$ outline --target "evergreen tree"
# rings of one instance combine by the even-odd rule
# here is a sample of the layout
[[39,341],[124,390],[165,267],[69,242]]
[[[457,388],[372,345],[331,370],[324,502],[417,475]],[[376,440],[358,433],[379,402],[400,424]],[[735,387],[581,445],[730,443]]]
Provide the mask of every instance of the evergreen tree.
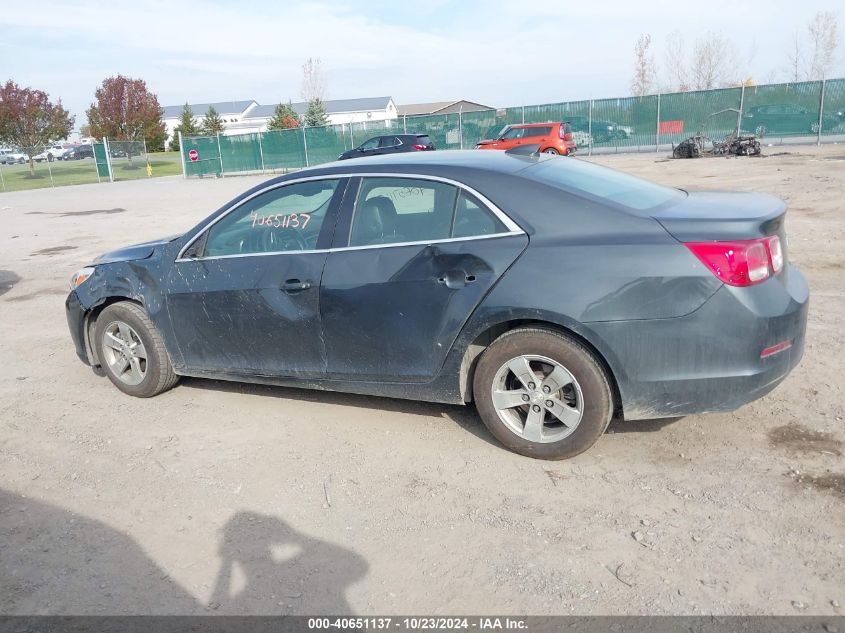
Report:
[[294,110],[291,102],[289,100],[288,104],[279,103],[276,107],[272,118],[268,123],[268,130],[281,130],[301,127],[301,121],[299,116]]
[[201,128],[202,133],[207,136],[214,136],[224,131],[225,127],[223,120],[214,107],[210,105],[205,115]]
[[318,96],[308,102],[308,106],[304,117],[305,125],[311,127],[329,125],[329,119],[322,101]]
[[184,136],[196,136],[200,135],[200,130],[198,126],[188,103],[186,103],[183,108],[180,118],[180,122],[174,130],[173,136],[169,144],[170,151],[179,151],[179,131]]

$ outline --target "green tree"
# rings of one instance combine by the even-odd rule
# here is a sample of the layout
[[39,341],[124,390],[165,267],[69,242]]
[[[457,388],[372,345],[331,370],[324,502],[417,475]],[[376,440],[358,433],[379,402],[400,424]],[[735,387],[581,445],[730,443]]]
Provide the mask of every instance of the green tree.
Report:
[[74,118],[62,106],[60,101],[56,104],[51,103],[46,92],[29,88],[23,88],[9,79],[5,85],[0,85],[0,142],[19,148],[29,156],[30,174],[34,176],[34,167],[32,157],[53,141],[66,138],[73,128]]
[[193,116],[193,113],[188,103],[185,103],[180,117],[180,121],[174,130],[173,136],[169,144],[170,151],[180,151],[179,140],[179,133],[181,132],[182,136],[196,136],[200,135],[200,130]]
[[323,103],[319,97],[315,97],[309,101],[304,118],[305,125],[310,127],[321,126],[329,125],[329,119]]
[[224,131],[225,127],[223,120],[214,107],[210,105],[205,115],[201,128],[202,133],[207,136],[215,136]]
[[301,127],[301,121],[299,116],[295,111],[290,101],[286,104],[280,103],[276,106],[273,117],[268,123],[268,130],[281,130]]

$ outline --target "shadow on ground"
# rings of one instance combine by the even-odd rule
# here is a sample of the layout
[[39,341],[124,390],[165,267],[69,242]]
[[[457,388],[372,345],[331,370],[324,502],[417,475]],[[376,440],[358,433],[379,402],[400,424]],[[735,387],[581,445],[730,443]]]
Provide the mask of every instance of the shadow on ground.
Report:
[[352,614],[344,594],[349,585],[363,578],[369,568],[365,560],[353,551],[300,533],[278,517],[249,512],[236,513],[222,526],[219,553],[221,561],[209,605],[203,604],[159,567],[131,537],[99,521],[0,489],[0,552],[3,556],[0,577],[0,613],[9,615],[180,614]]
[[[255,395],[299,402],[317,402],[333,405],[391,412],[409,415],[446,418],[474,436],[499,448],[505,449],[486,428],[472,405],[465,406],[344,393],[340,392],[263,385],[196,378],[182,378],[180,384],[182,388],[218,391]],[[626,421],[617,416],[609,424],[608,431],[612,433],[628,433],[659,432],[666,426],[684,418],[672,417],[649,420]]]

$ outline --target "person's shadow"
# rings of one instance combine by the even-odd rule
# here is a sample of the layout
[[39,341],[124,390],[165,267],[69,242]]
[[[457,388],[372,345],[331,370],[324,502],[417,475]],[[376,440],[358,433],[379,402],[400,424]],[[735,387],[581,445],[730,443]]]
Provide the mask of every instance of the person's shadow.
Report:
[[205,605],[158,566],[131,537],[99,521],[0,489],[0,615],[151,615],[232,614],[352,614],[344,593],[350,584],[362,578],[369,567],[362,557],[351,550],[303,535],[277,517],[247,512],[238,513],[228,520],[222,530],[220,549],[222,560],[210,602]]
[[276,612],[304,614],[333,614],[346,615],[354,613],[344,596],[344,589],[364,576],[369,567],[363,558],[351,551],[327,542],[310,538],[295,530],[277,517],[242,511],[230,518],[223,530],[219,553],[222,561],[210,602],[212,608],[226,614],[246,614],[266,612],[269,600],[275,595]]

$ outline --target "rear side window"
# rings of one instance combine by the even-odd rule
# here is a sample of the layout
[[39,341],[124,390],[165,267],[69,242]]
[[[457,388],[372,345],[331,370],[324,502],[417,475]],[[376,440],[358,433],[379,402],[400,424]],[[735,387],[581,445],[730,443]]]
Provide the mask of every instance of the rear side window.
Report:
[[507,232],[507,227],[473,196],[465,191],[461,191],[456,202],[455,216],[452,234],[455,238],[497,234]]
[[353,216],[349,246],[365,246],[409,242],[420,242],[508,233],[508,227],[474,196],[449,184],[429,180],[406,178],[373,177],[364,178],[357,199]]
[[357,200],[351,228],[350,246],[358,246],[445,239],[450,236],[453,211],[457,190],[453,185],[432,181],[404,178],[364,178]]
[[565,190],[610,202],[638,211],[645,211],[684,197],[684,192],[663,186],[611,169],[572,158],[545,160],[523,171],[526,176],[538,182]]
[[537,127],[525,128],[525,137],[537,137],[546,136],[551,133],[551,126],[546,127]]

